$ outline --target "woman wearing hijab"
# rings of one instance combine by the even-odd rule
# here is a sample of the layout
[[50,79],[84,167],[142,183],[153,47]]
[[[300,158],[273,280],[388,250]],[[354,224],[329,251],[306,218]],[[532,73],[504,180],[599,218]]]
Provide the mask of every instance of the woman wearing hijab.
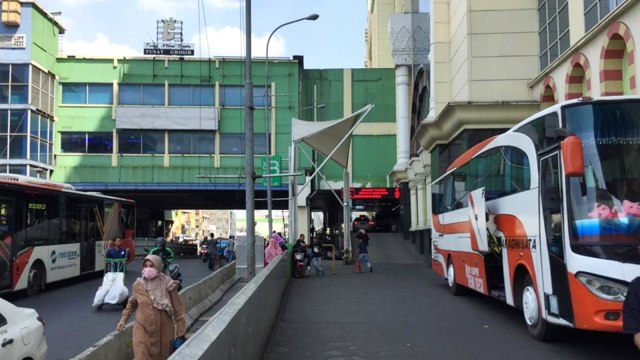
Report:
[[277,237],[278,237],[276,233],[274,233],[270,239],[268,244],[266,248],[265,249],[264,261],[266,267],[272,260],[272,259],[279,255],[283,253],[283,251],[279,245],[278,242]]
[[184,340],[186,328],[184,307],[176,289],[178,284],[162,272],[162,259],[156,255],[148,255],[144,260],[142,266],[142,276],[134,281],[132,294],[117,326],[117,331],[122,331],[129,317],[135,312],[135,319],[133,329],[132,345],[135,359],[167,359],[173,351],[173,342],[176,336]]

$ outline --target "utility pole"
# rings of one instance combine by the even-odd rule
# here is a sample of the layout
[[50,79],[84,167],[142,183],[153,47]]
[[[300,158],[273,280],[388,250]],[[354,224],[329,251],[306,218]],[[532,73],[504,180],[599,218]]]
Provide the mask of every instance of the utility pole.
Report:
[[245,53],[245,103],[245,158],[246,214],[247,229],[246,233],[247,245],[247,278],[251,279],[256,275],[255,264],[255,203],[254,201],[255,197],[254,186],[255,182],[254,165],[254,131],[253,114],[254,110],[253,99],[252,67],[251,38],[251,0],[245,0]]

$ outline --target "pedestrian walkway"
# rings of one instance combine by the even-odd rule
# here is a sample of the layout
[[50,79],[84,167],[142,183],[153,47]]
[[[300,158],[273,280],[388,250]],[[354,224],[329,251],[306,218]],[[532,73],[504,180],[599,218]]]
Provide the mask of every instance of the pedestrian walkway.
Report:
[[[370,233],[369,252],[374,272],[354,273],[355,266],[338,263],[336,275],[319,276],[309,275],[302,279],[292,280],[264,357],[265,360],[286,359],[397,359],[416,358],[418,347],[415,343],[423,334],[412,334],[420,325],[420,317],[412,316],[412,311],[419,311],[424,305],[424,292],[416,289],[416,284],[422,283],[431,271],[409,241],[403,240],[400,233]],[[322,262],[326,269],[330,269],[331,262],[326,260]],[[368,270],[364,265],[363,271]]]

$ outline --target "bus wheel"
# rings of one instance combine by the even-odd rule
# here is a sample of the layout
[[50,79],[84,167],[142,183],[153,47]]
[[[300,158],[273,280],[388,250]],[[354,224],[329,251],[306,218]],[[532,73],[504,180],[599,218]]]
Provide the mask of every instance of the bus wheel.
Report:
[[27,293],[29,296],[33,296],[39,293],[43,289],[44,279],[44,270],[41,264],[37,263],[33,264],[29,272],[28,276]]
[[548,324],[546,320],[544,320],[541,313],[541,309],[535,287],[533,285],[531,277],[527,274],[524,280],[522,289],[521,300],[523,314],[526,325],[531,336],[538,340],[543,341],[549,340],[552,336],[552,325]]
[[448,263],[447,270],[447,280],[449,288],[449,290],[454,296],[458,296],[463,294],[463,290],[462,286],[456,283],[455,278],[455,271],[452,258],[451,260],[450,258]]

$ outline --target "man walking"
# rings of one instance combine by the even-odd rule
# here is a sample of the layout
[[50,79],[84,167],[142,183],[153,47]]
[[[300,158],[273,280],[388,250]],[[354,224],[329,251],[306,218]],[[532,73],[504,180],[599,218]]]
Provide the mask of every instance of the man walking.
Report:
[[208,247],[208,252],[209,256],[208,261],[208,268],[213,271],[214,269],[217,256],[218,252],[218,241],[214,238],[214,233],[210,233],[209,238],[207,243]]

